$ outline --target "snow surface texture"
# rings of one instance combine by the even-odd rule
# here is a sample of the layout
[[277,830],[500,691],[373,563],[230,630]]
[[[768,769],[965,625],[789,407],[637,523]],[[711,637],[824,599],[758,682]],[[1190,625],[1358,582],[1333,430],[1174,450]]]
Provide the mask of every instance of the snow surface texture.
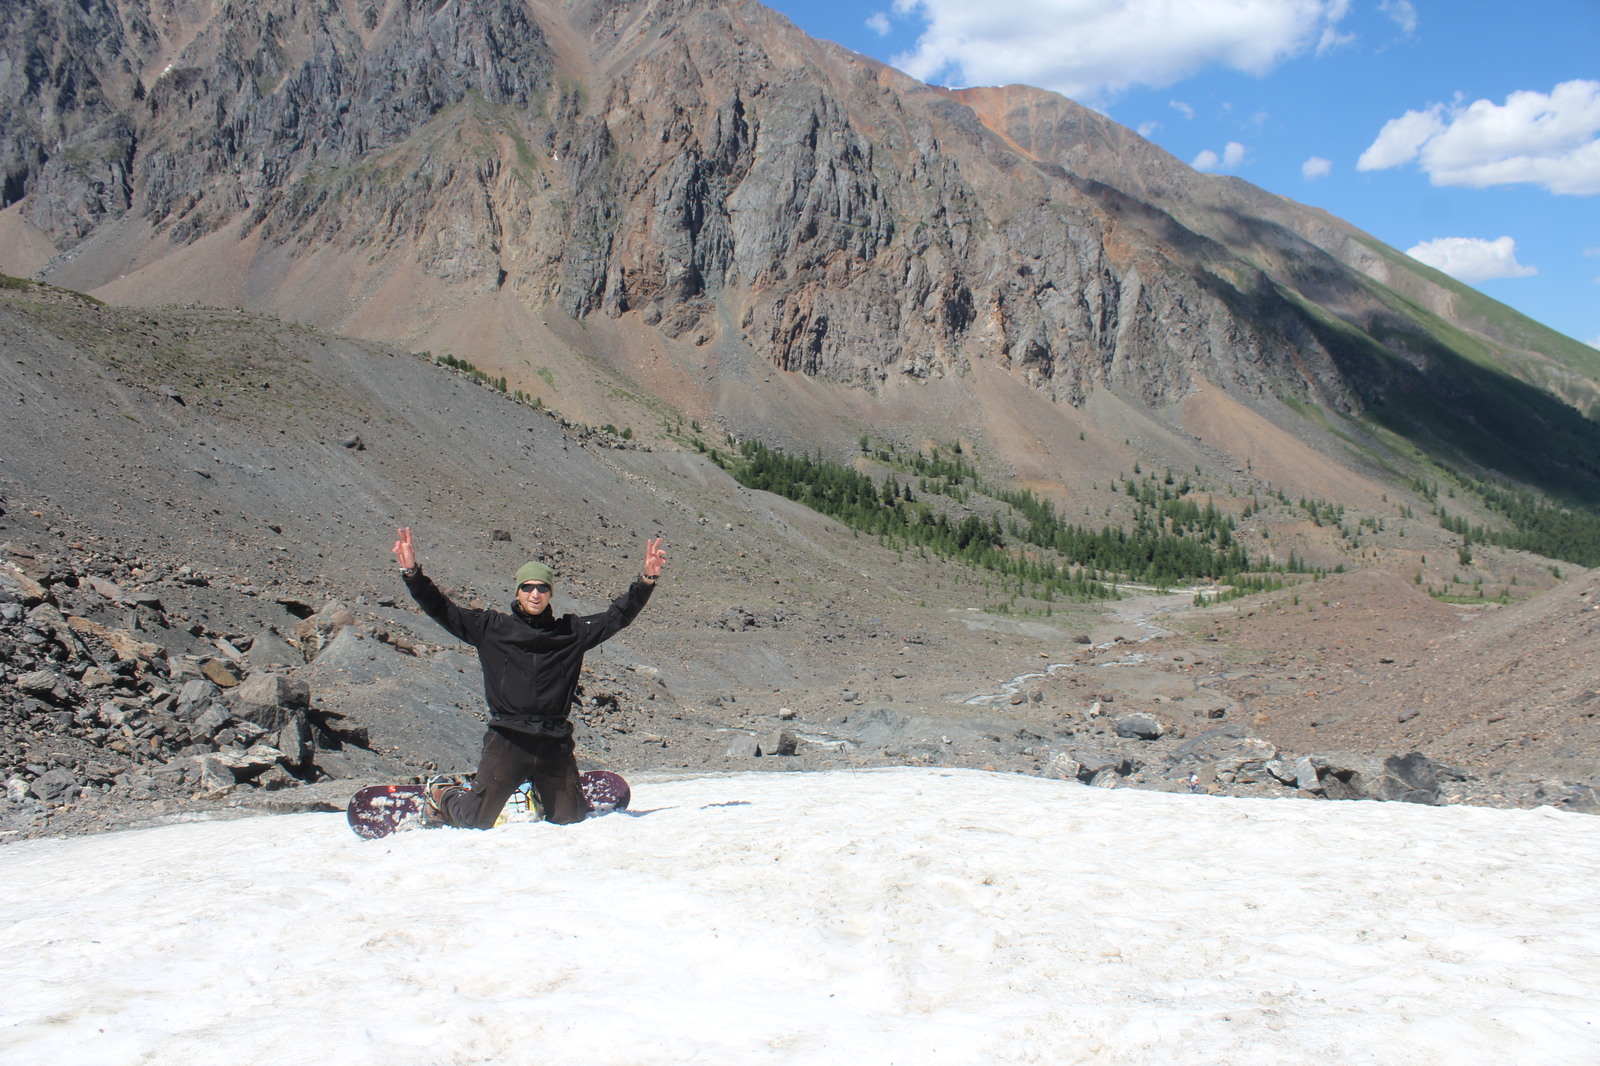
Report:
[[9,845],[0,851],[0,1063],[186,1064],[719,1063],[1289,1063],[1590,1065],[1600,1060],[1600,818],[1559,812],[1219,798],[1115,790],[977,771],[902,769],[848,773],[728,775],[637,786],[634,810],[565,828],[523,823],[486,832],[418,830],[371,843],[354,837],[339,814],[267,817]]

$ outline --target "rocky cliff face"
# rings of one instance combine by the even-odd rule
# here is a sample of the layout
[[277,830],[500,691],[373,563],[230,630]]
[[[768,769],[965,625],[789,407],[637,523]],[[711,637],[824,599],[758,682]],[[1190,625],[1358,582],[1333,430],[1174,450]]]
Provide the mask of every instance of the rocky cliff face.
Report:
[[1376,254],[1348,227],[1233,180],[1201,176],[1124,129],[1057,96],[1029,89],[941,91],[803,34],[767,8],[737,0],[369,0],[192,0],[24,0],[0,14],[0,149],[0,194],[69,256],[112,222],[137,218],[176,249],[227,226],[281,246],[364,252],[371,261],[405,261],[466,293],[507,290],[533,307],[553,300],[572,316],[633,316],[670,338],[754,352],[776,368],[870,389],[966,372],[978,360],[1001,366],[1052,398],[1076,404],[1109,386],[1154,406],[1176,400],[1202,380],[1245,395],[1279,394],[1350,412],[1393,388],[1429,388],[1445,369],[1402,336],[1422,330],[1377,275],[1449,304],[1445,289]]

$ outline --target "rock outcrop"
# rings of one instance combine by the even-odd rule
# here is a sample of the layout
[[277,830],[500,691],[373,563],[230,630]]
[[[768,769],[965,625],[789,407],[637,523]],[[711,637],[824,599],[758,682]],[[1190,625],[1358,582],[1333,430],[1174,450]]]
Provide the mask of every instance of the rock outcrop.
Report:
[[[777,369],[877,391],[996,363],[1056,400],[1078,405],[1100,387],[1164,405],[1207,381],[1247,396],[1281,395],[1348,412],[1395,390],[1444,390],[1449,354],[1386,285],[1449,316],[1447,283],[1420,273],[1349,227],[1232,179],[1201,175],[1114,123],[1055,95],[1025,88],[943,91],[801,33],[771,10],[740,0],[471,0],[443,6],[412,0],[361,8],[302,0],[172,7],[149,0],[26,0],[1,14],[0,196],[59,246],[65,261],[115,219],[138,219],[178,257],[189,242],[223,229],[307,254],[329,248],[416,269],[468,295],[507,290],[532,308],[553,301],[573,317],[634,315],[669,338],[753,352]],[[1548,358],[1523,353],[1515,368],[1531,379],[1555,380]],[[1596,398],[1576,384],[1579,405]]]

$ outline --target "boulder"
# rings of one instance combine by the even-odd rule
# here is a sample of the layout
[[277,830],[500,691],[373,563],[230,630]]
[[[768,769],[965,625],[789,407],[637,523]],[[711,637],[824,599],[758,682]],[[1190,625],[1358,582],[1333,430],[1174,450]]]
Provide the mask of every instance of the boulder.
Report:
[[311,676],[320,680],[329,680],[337,675],[340,680],[368,682],[393,676],[400,667],[394,648],[356,627],[344,627],[328,640],[309,669]]
[[274,666],[283,667],[300,662],[304,658],[276,630],[268,627],[254,635],[245,654],[245,659],[253,670],[262,671]]
[[312,732],[308,721],[304,712],[295,712],[281,727],[275,738],[275,746],[283,753],[282,760],[289,767],[298,770],[306,768],[311,763],[314,752]]
[[197,738],[211,739],[228,726],[232,719],[224,706],[217,702],[210,702],[202,706],[188,727],[191,735]]
[[1313,791],[1319,791],[1329,799],[1353,800],[1358,799],[1407,802],[1433,805],[1438,803],[1439,793],[1438,766],[1421,753],[1413,752],[1405,755],[1383,758],[1334,754],[1311,755],[1308,760],[1316,772],[1317,784]]
[[297,713],[302,715],[310,708],[310,689],[307,682],[276,673],[261,673],[253,676],[233,690],[236,717],[252,722],[270,731],[280,730]]
[[219,687],[225,689],[234,687],[239,684],[239,680],[235,673],[217,659],[208,659],[200,664],[201,673]]
[[1298,785],[1298,775],[1295,765],[1282,758],[1267,759],[1263,767],[1274,779],[1285,785]]
[[183,719],[193,721],[221,692],[215,684],[204,678],[192,678],[185,681],[179,686],[176,696],[178,716]]
[[199,787],[202,793],[217,795],[231,790],[237,785],[237,780],[230,765],[217,755],[206,755],[197,757],[196,762],[199,773]]
[[37,632],[50,635],[54,639],[74,658],[87,658],[87,651],[79,640],[65,615],[56,607],[49,603],[41,603],[29,610],[26,616],[28,625]]
[[21,674],[17,680],[17,687],[25,694],[59,703],[64,701],[68,695],[65,679],[53,671],[46,669],[40,669]]
[[90,575],[84,581],[90,589],[106,599],[119,604],[125,601],[125,592],[116,582],[106,579]]
[[67,619],[70,628],[77,634],[91,636],[101,641],[113,651],[121,661],[152,665],[167,660],[167,650],[162,646],[135,638],[129,631],[121,629],[110,629],[89,619],[78,616],[72,616]]
[[791,731],[781,729],[772,732],[761,745],[762,754],[787,757],[796,755],[798,750],[798,739]]
[[726,750],[726,756],[731,759],[757,758],[762,754],[760,744],[755,736],[747,734],[737,734],[730,742]]
[[297,787],[302,783],[296,778],[282,765],[276,765],[266,771],[259,777],[255,779],[254,783],[258,788],[273,791],[278,791]]
[[57,766],[36,777],[30,786],[31,793],[40,800],[51,803],[62,802],[70,798],[79,786],[77,778],[69,771]]
[[1127,739],[1137,739],[1151,741],[1159,739],[1164,731],[1161,721],[1153,715],[1145,712],[1137,712],[1120,716],[1114,720],[1113,728],[1117,736]]
[[355,624],[357,618],[339,601],[330,601],[315,613],[300,621],[295,627],[295,637],[298,643],[304,660],[309,661],[316,659],[327,645],[344,629]]
[[238,784],[255,780],[279,764],[284,754],[269,745],[257,744],[242,752],[234,750],[199,756],[197,760],[203,789],[209,792],[225,791]]
[[42,584],[26,575],[9,563],[0,566],[0,591],[6,598],[30,607],[47,600],[49,593]]
[[910,722],[908,717],[880,706],[859,716],[853,716],[850,723],[853,728],[854,740],[866,747],[881,747],[904,739],[907,735]]
[[1097,749],[1079,747],[1072,750],[1071,754],[1082,765],[1083,773],[1091,777],[1107,770],[1119,773],[1126,772],[1127,760],[1122,756]]
[[1230,724],[1207,731],[1179,745],[1172,754],[1175,764],[1211,765],[1222,781],[1259,780],[1272,774],[1267,764],[1278,757],[1277,748],[1269,742],[1253,735],[1241,724]]
[[1044,767],[1044,774],[1046,778],[1070,781],[1079,780],[1083,766],[1068,753],[1062,752],[1053,755]]

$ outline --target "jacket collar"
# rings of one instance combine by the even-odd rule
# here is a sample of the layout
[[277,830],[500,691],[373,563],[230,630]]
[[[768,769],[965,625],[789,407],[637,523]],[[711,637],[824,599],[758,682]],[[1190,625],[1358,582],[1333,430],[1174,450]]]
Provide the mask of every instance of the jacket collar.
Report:
[[518,619],[531,628],[543,630],[555,629],[555,617],[549,604],[537,615],[529,615],[523,611],[519,603],[513,599],[511,612],[512,616]]

